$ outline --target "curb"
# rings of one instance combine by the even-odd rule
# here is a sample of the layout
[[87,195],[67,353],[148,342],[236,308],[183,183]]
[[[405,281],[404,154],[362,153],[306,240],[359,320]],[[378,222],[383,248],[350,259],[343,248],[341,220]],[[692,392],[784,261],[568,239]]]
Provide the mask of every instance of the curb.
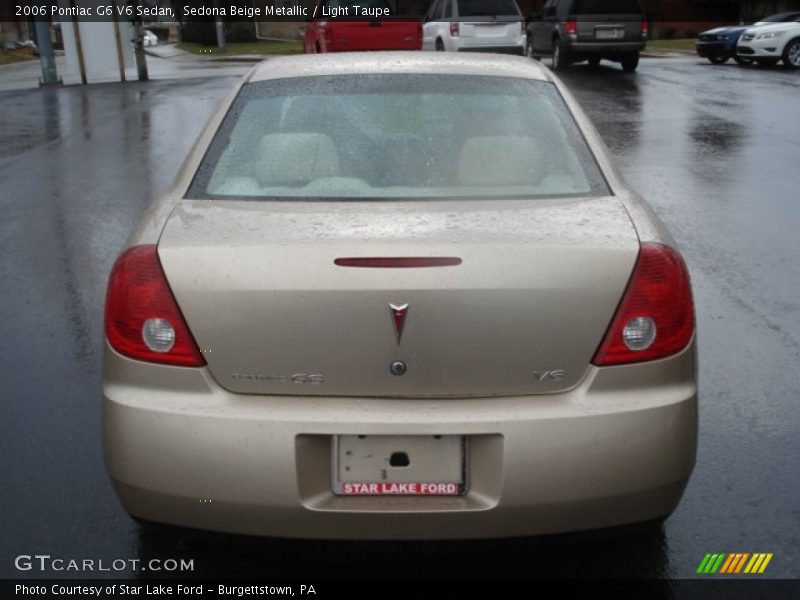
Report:
[[167,44],[160,46],[155,46],[160,50],[154,50],[154,47],[147,47],[143,48],[146,55],[163,59],[170,59],[190,54],[192,54],[179,48],[173,44]]
[[205,60],[212,62],[241,62],[258,63],[268,59],[274,56],[282,56],[280,55],[266,55],[262,56],[246,55],[232,55],[228,56],[210,57]]

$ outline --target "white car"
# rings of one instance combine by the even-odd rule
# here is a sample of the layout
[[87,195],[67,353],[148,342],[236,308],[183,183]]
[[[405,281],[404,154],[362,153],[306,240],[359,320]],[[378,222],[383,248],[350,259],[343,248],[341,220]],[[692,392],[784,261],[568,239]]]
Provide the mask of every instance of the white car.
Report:
[[458,52],[491,52],[524,55],[526,40],[524,19],[519,8],[514,0],[434,0],[424,19],[423,30],[423,50]]
[[749,29],[742,34],[737,45],[737,56],[754,60],[760,65],[769,66],[776,64],[781,60],[790,68],[800,69],[800,15],[792,21],[772,24]]
[[146,30],[143,36],[143,45],[146,47],[150,47],[158,45],[158,38],[152,31]]

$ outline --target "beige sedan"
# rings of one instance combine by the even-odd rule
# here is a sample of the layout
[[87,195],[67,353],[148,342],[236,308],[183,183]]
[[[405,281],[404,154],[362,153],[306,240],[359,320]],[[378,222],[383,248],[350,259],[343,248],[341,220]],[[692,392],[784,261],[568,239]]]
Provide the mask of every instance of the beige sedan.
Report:
[[695,462],[697,419],[695,330],[692,294],[685,264],[655,214],[621,177],[595,129],[560,81],[535,61],[497,55],[369,54],[277,58],[259,65],[228,95],[199,138],[170,189],[156,201],[132,235],[110,274],[105,318],[104,435],[108,472],[125,509],[140,520],[229,532],[286,537],[372,539],[478,538],[576,531],[665,518],[677,506]]

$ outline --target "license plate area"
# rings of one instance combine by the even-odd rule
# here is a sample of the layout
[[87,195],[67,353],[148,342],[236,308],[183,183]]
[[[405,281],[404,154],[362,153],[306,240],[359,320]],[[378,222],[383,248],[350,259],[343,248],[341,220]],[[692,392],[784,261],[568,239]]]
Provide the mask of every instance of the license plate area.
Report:
[[396,436],[392,435],[344,435],[333,437],[332,487],[334,494],[346,496],[459,496],[465,494],[466,486],[467,443],[465,436],[429,435]]
[[616,40],[624,38],[624,30],[621,28],[595,28],[595,35],[596,39],[601,40]]

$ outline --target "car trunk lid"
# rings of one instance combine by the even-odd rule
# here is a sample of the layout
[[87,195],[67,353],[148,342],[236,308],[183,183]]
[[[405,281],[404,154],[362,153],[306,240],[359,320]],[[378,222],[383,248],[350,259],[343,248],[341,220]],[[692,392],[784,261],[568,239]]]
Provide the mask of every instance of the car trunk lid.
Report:
[[[571,388],[581,380],[613,316],[636,260],[640,243],[629,217],[617,198],[584,199],[399,202],[359,202],[181,201],[166,225],[159,244],[159,257],[178,303],[217,383],[232,392],[255,394],[410,397],[484,396],[553,393]],[[422,268],[362,268],[336,265],[337,258],[446,257],[461,259],[458,265]],[[397,360],[406,364],[405,374],[393,374],[390,366]],[[400,336],[396,309],[405,306]]]

